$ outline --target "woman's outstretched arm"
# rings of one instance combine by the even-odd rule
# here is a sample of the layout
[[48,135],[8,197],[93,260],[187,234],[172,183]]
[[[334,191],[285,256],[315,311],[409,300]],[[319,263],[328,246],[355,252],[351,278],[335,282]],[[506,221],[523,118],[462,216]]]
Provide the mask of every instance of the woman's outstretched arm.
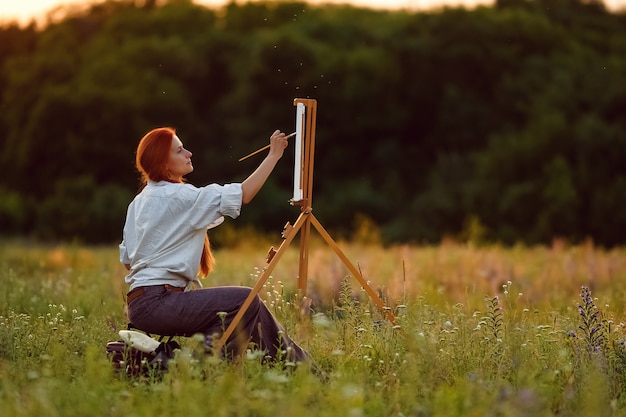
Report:
[[270,136],[270,147],[268,155],[266,157],[252,174],[242,182],[242,204],[248,204],[256,195],[269,177],[288,144],[288,142],[285,134],[278,130],[277,130]]

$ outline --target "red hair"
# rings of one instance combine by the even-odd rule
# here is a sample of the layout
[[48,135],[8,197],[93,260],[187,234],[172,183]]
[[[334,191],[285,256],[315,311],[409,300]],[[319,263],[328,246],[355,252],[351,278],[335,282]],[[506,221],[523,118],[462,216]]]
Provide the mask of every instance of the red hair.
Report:
[[[172,180],[169,175],[167,167],[172,141],[175,134],[175,129],[168,127],[154,129],[147,133],[139,142],[136,153],[136,167],[141,176],[141,188],[145,187],[149,179],[156,182],[163,181],[167,181],[175,183],[182,183],[182,181]],[[211,250],[208,235],[206,235],[198,273],[203,278],[207,276],[212,270],[215,262]]]
[[166,127],[154,129],[147,133],[139,142],[136,153],[136,167],[141,175],[141,183],[142,187],[146,185],[149,179],[156,182],[163,181],[175,182],[169,178],[167,167],[172,141],[175,134],[175,129]]

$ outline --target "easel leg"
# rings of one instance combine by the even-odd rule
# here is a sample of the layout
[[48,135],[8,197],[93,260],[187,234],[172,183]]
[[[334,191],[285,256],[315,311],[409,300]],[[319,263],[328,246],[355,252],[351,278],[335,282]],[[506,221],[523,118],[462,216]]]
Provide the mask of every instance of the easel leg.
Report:
[[306,295],[307,291],[308,269],[309,244],[310,230],[310,219],[309,221],[310,212],[304,214],[307,216],[301,229],[300,244],[299,273],[297,281],[297,288],[299,293],[298,295],[301,300]]
[[395,318],[393,314],[384,304],[377,294],[365,280],[358,270],[349,260],[336,243],[313,214],[310,214],[310,221],[326,242],[335,252],[354,276],[383,313],[385,314],[391,323],[395,325]]
[[231,336],[254,299],[258,294],[284,252],[293,240],[298,231],[302,226],[304,224],[307,217],[303,212],[298,218],[294,225],[284,237],[283,241],[265,269],[259,278],[257,282],[250,292],[248,296],[231,322],[221,337],[214,346],[215,351],[220,351],[225,345],[227,340]]
[[273,255],[270,261],[236,315],[214,347],[215,351],[220,351],[225,345],[227,340],[231,336],[255,297],[256,297],[283,254],[293,240],[296,234],[301,230],[300,263],[298,282],[298,289],[303,297],[306,293],[306,288],[308,261],[308,243],[311,223],[326,242],[335,252],[371,298],[392,324],[395,324],[395,317],[363,277],[312,213],[307,211],[300,214],[293,227],[288,230],[279,248]]

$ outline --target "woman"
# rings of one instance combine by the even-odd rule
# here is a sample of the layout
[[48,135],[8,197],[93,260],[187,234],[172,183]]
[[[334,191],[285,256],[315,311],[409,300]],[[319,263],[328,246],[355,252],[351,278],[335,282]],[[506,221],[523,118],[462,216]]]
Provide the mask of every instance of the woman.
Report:
[[[129,318],[133,326],[149,333],[189,336],[199,333],[206,335],[207,345],[213,336],[221,334],[229,325],[252,289],[245,287],[223,287],[192,289],[201,286],[197,276],[206,277],[211,271],[214,263],[207,234],[208,227],[221,222],[224,216],[235,218],[239,216],[242,205],[250,202],[265,183],[287,146],[285,134],[277,130],[271,135],[269,153],[254,172],[241,183],[221,185],[214,184],[198,188],[184,182],[184,176],[192,172],[191,152],[187,150],[172,128],[159,128],[148,132],[141,140],[136,151],[136,167],[142,177],[142,189],[129,205],[120,246],[120,259],[129,271],[125,281],[131,286],[127,297]],[[223,353],[229,360],[241,354],[252,344],[255,349],[264,350],[271,359],[282,358],[289,361],[309,361],[309,355],[286,336],[283,328],[257,296],[246,312],[236,330],[227,342]]]

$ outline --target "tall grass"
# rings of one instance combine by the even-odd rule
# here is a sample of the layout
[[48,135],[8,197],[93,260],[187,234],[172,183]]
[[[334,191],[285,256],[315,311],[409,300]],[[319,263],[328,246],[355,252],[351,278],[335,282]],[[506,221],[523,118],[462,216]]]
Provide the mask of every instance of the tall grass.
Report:
[[[446,242],[436,247],[403,246],[386,248],[342,242],[341,246],[394,311],[398,326],[389,325],[329,247],[313,240],[310,256],[308,297],[314,302],[305,316],[295,295],[298,254],[296,246],[282,258],[261,294],[288,332],[311,353],[329,379],[323,381],[304,367],[291,372],[265,366],[253,353],[233,364],[204,355],[201,339],[178,339],[183,346],[167,374],[136,378],[115,374],[105,352],[105,343],[118,339],[117,331],[125,327],[123,267],[117,262],[117,248],[68,246],[48,247],[13,243],[0,245],[0,411],[5,416],[387,416],[626,416],[626,402],[621,394],[626,388],[626,341],[623,319],[625,312],[626,250],[603,250],[590,244],[573,247],[557,241],[552,247],[477,247]],[[218,250],[216,271],[204,285],[253,285],[263,267],[266,247],[251,246]]]

